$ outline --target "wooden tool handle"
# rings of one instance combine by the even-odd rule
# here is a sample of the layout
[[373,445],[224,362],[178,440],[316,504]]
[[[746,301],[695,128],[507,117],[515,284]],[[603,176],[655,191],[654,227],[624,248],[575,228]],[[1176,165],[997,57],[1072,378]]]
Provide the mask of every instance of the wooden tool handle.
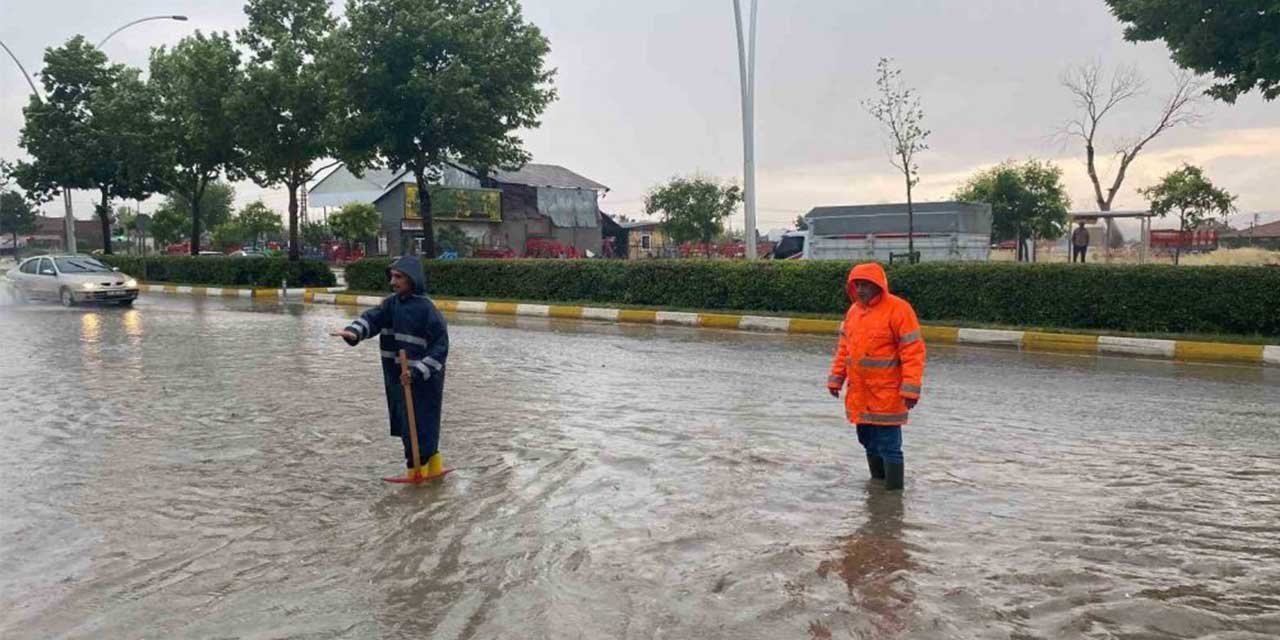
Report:
[[[416,430],[416,419],[414,401],[410,381],[403,381],[402,386],[404,393],[410,439],[413,468],[416,477],[421,477],[421,463],[418,440]],[[402,375],[410,373],[407,354],[404,349],[400,349],[398,354]]]

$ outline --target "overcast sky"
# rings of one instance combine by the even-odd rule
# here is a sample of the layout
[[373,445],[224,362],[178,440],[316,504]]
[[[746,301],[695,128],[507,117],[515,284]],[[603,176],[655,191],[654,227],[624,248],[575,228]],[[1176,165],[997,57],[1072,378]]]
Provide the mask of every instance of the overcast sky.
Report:
[[[1067,66],[1089,61],[1134,65],[1149,78],[1151,94],[1130,104],[1103,132],[1105,147],[1152,125],[1160,95],[1170,89],[1171,66],[1163,44],[1135,45],[1122,41],[1121,28],[1100,0],[760,0],[756,93],[759,228],[781,227],[816,205],[903,201],[901,179],[888,163],[882,133],[858,103],[873,94],[876,59],[892,56],[921,96],[932,148],[920,156],[921,178],[917,200],[945,199],[974,171],[1006,159],[1053,159],[1064,169],[1076,210],[1095,209],[1079,148],[1055,143],[1052,133],[1074,110],[1058,79]],[[525,134],[527,147],[537,162],[560,164],[612,188],[600,205],[607,212],[634,216],[642,211],[644,192],[669,177],[696,173],[741,182],[742,148],[737,59],[731,0],[523,0],[526,16],[550,38],[559,100],[548,109],[540,129]],[[1280,210],[1280,105],[1249,95],[1234,105],[1207,103],[1205,123],[1160,137],[1133,165],[1115,208],[1142,208],[1137,191],[1184,161],[1202,165],[1213,180],[1237,195],[1241,212]],[[145,66],[150,46],[173,43],[192,30],[235,30],[245,23],[240,1],[174,1],[0,0],[0,37],[33,73],[38,71],[43,50],[81,32],[95,42],[125,21],[154,14],[186,14],[190,22],[153,22],[130,28],[104,46],[113,61]],[[0,158],[20,158],[17,137],[29,89],[12,61],[0,57]],[[240,203],[260,197],[279,210],[286,208],[284,195],[238,184]],[[77,216],[91,216],[89,194],[76,194]]]

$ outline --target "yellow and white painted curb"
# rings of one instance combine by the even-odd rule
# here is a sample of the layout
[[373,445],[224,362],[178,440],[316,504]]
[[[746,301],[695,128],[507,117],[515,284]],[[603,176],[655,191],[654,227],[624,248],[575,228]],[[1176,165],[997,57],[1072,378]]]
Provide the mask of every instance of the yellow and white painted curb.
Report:
[[[979,345],[1015,348],[1028,351],[1116,355],[1191,362],[1248,364],[1280,367],[1280,346],[1254,345],[1054,333],[1031,331],[979,329],[927,325],[921,328],[926,343]],[[435,299],[436,307],[446,312],[588,320],[617,323],[649,324],[792,334],[835,335],[840,331],[840,321],[833,320],[713,313],[698,313],[560,305]],[[165,285],[141,285],[144,292],[251,298],[269,297],[301,298],[304,302],[373,308],[382,302],[384,297],[343,293],[341,288],[273,289],[227,289]]]
[[308,292],[328,292],[345,291],[344,287],[320,288],[257,288],[193,286],[162,284],[139,284],[141,292],[192,295],[202,297],[259,298],[303,298]]

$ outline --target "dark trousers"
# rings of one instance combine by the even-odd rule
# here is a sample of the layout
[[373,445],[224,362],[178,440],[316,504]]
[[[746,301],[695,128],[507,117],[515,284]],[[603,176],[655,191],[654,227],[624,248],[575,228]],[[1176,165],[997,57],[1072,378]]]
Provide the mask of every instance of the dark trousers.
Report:
[[[439,431],[429,428],[425,429],[420,425],[418,437],[420,464],[425,466],[430,456],[438,452]],[[407,428],[401,438],[407,468],[413,468],[412,449]]]
[[867,455],[879,457],[886,462],[897,464],[904,464],[904,459],[902,448],[902,428],[859,424],[857,428],[857,436],[860,443],[865,448]]
[[1072,246],[1072,263],[1078,262],[1085,263],[1088,246]]

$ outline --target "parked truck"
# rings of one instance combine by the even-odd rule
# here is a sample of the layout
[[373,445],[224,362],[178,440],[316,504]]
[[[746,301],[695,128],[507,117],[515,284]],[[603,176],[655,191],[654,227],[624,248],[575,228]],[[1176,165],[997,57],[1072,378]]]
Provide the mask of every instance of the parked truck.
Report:
[[[775,248],[773,257],[777,259],[830,259],[889,262],[908,259],[908,223],[907,204],[895,204],[817,207],[804,216],[808,226],[805,230],[786,233]],[[914,204],[913,246],[922,261],[985,261],[989,257],[992,222],[991,206],[982,203],[939,202]]]

